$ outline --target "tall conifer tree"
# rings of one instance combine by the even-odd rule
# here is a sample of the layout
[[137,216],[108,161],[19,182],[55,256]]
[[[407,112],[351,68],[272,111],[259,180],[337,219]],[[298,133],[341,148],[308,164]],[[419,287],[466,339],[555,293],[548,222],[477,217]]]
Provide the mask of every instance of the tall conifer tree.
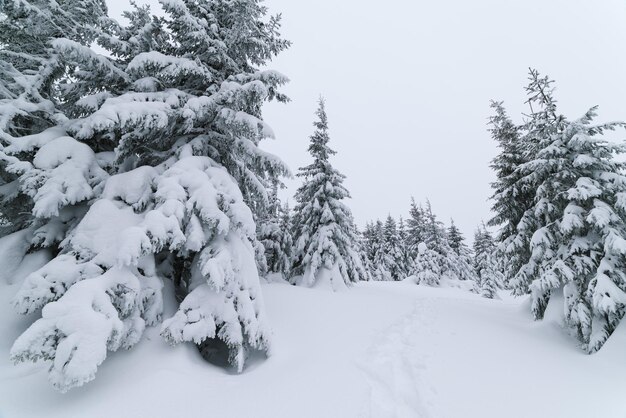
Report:
[[390,256],[385,250],[384,224],[381,220],[377,220],[375,226],[375,232],[377,245],[373,263],[374,267],[374,279],[380,281],[390,281],[393,279],[391,274],[390,267],[393,263]]
[[521,261],[510,283],[515,294],[530,293],[532,312],[536,319],[542,318],[554,292],[562,290],[565,297],[565,320],[577,333],[579,340],[589,353],[598,350],[610,336],[626,312],[626,194],[625,164],[614,158],[625,151],[624,145],[602,139],[602,134],[625,124],[615,123],[592,125],[597,110],[593,107],[579,119],[571,121],[558,113],[551,80],[531,70],[529,84],[527,88],[531,113],[527,122],[522,126],[525,162],[515,170],[519,179],[515,184],[516,190],[529,190],[534,192],[532,204],[523,214],[506,248],[506,254]]
[[482,223],[475,232],[473,245],[474,249],[475,284],[474,289],[477,293],[484,297],[492,299],[497,297],[497,290],[502,279],[501,273],[498,271],[495,256],[496,245],[491,234]]
[[[267,16],[267,9],[259,0],[199,0],[162,1],[164,17],[153,17],[146,7],[136,7],[126,14],[130,24],[122,26],[99,14],[97,9],[77,0],[62,3],[66,8],[41,14],[21,10],[22,15],[64,19],[77,4],[78,17],[72,22],[79,31],[83,22],[98,21],[92,37],[75,36],[71,27],[66,38],[45,37],[67,73],[55,78],[51,90],[62,96],[57,105],[72,118],[52,112],[54,117],[42,123],[32,135],[13,141],[11,128],[2,128],[6,171],[18,176],[17,191],[32,198],[28,223],[11,222],[31,234],[29,250],[47,246],[56,257],[26,278],[13,302],[20,313],[42,312],[42,317],[16,340],[10,354],[15,361],[51,360],[49,375],[53,384],[63,391],[91,380],[108,352],[131,347],[139,341],[146,326],[162,323],[161,334],[172,344],[188,341],[197,344],[207,357],[217,347],[240,372],[250,350],[268,350],[269,338],[255,258],[256,239],[254,217],[268,203],[266,187],[288,172],[284,164],[258,147],[260,141],[273,135],[261,116],[262,103],[270,99],[287,100],[278,90],[287,79],[275,71],[259,69],[289,44],[278,34],[279,18]],[[163,280],[171,280],[180,307],[173,317],[162,320]],[[110,52],[108,56],[98,54],[88,47],[94,38]],[[39,100],[47,109],[52,99]]]
[[257,221],[257,236],[264,249],[264,255],[268,273],[279,273],[285,279],[290,276],[293,241],[291,234],[291,219],[288,206],[282,206],[278,196],[278,186],[276,182],[272,188],[269,198],[269,203],[267,206],[267,210]]
[[391,215],[388,215],[383,228],[383,246],[382,250],[386,255],[388,265],[386,266],[390,273],[393,280],[403,280],[406,276],[405,255],[402,248],[402,242],[396,222]]
[[365,273],[357,246],[357,230],[350,210],[342,200],[349,198],[349,193],[343,185],[345,176],[337,171],[330,163],[330,157],[336,153],[328,145],[329,140],[328,123],[324,100],[320,99],[316,114],[318,119],[314,122],[315,132],[311,137],[309,151],[314,161],[308,166],[301,168],[297,175],[305,181],[297,191],[296,196],[297,204],[294,209],[294,235],[296,239],[294,262],[294,272],[297,276],[295,283],[306,286],[313,286],[322,282],[328,282],[334,290],[365,278]]
[[451,259],[451,266],[458,279],[463,280],[470,280],[474,278],[472,267],[471,250],[465,243],[465,238],[457,227],[451,218],[451,223],[447,231],[447,235],[448,243],[452,251],[449,256]]
[[412,258],[416,257],[419,243],[424,241],[425,227],[425,219],[424,210],[421,205],[418,205],[412,196],[409,211],[409,217],[406,222],[407,226],[407,237],[409,250]]

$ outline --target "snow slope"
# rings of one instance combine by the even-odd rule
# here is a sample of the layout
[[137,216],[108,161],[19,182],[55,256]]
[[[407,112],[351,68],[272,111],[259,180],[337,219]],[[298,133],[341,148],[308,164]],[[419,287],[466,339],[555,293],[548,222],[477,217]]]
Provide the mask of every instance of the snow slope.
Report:
[[[626,344],[626,328],[623,323],[599,354],[589,356],[580,352],[554,319],[532,323],[525,300],[486,300],[458,289],[421,287],[407,281],[398,283],[381,282],[361,283],[349,290],[333,293],[320,289],[299,288],[280,283],[264,284],[265,301],[274,331],[272,357],[255,361],[239,376],[205,363],[190,345],[169,347],[154,329],[149,330],[146,338],[130,351],[113,353],[100,368],[95,381],[62,396],[47,383],[44,365],[11,365],[7,354],[14,338],[35,318],[24,318],[12,313],[9,302],[18,285],[0,285],[0,418],[44,417],[59,418],[85,417],[148,418],[173,417],[483,417],[626,417],[626,363],[623,355]],[[32,254],[29,263],[43,262]],[[14,283],[21,281],[17,270]]]

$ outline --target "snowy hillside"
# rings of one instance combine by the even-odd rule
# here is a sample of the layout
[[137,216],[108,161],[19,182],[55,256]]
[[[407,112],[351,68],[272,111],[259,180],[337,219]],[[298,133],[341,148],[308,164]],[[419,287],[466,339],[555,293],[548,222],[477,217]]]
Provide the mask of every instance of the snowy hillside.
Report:
[[[100,368],[97,380],[66,394],[60,394],[48,383],[44,365],[10,364],[7,353],[13,341],[34,317],[25,319],[12,312],[9,302],[18,286],[2,284],[0,306],[3,319],[0,323],[0,416],[4,418],[87,418],[230,417],[481,417],[601,417],[625,417],[626,369],[622,348],[626,343],[626,329],[623,323],[601,351],[591,356],[581,352],[549,312],[544,322],[532,322],[525,299],[488,300],[456,288],[431,288],[406,281],[358,283],[351,290],[335,293],[321,289],[307,289],[280,283],[266,284],[262,287],[273,332],[273,345],[270,359],[250,362],[242,375],[231,374],[204,361],[192,344],[170,347],[153,328],[133,350],[114,352]],[[169,301],[166,314],[175,308]]]

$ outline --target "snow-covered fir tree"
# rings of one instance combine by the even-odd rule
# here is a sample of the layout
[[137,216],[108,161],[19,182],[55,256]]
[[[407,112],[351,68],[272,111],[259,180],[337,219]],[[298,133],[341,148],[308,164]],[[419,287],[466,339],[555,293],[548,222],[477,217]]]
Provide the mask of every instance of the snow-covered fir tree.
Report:
[[465,238],[461,232],[455,224],[453,219],[451,219],[450,224],[447,230],[448,243],[450,247],[453,251],[459,255],[469,249],[465,243]]
[[268,273],[277,273],[281,275],[284,280],[290,277],[293,245],[293,239],[291,235],[291,219],[288,206],[286,204],[283,206],[278,198],[278,185],[275,183],[270,194],[266,213],[257,219],[257,236],[264,249],[265,262]]
[[474,278],[474,274],[472,266],[472,252],[469,247],[465,244],[465,238],[461,232],[456,226],[452,219],[447,231],[447,240],[451,251],[447,258],[451,258],[451,267],[458,279],[463,280],[471,280]]
[[280,223],[279,223],[282,233],[280,241],[283,256],[281,257],[276,265],[277,270],[283,273],[285,279],[291,277],[293,261],[293,257],[294,241],[291,233],[293,229],[292,216],[291,210],[288,203],[285,203],[280,210]]
[[438,253],[439,272],[444,276],[454,280],[471,280],[474,276],[471,264],[471,251],[464,243],[464,238],[453,221],[450,228],[446,229],[443,223],[438,220],[428,199],[425,207],[416,203],[412,197],[407,221],[406,238],[406,251],[410,259],[409,270],[413,270],[412,264],[417,256],[417,248],[420,242],[424,242],[429,250]]
[[407,229],[406,224],[403,218],[404,217],[400,217],[398,223],[398,233],[400,242],[400,246],[402,257],[402,264],[404,269],[405,277],[411,274],[413,270],[413,263],[415,259],[410,248],[409,239],[409,235]]
[[424,284],[430,286],[438,286],[443,272],[441,267],[442,263],[441,259],[441,255],[437,252],[428,248],[428,246],[423,242],[418,245],[418,253],[414,265],[413,276],[415,276],[417,284]]
[[363,277],[360,279],[363,281],[369,281],[373,279],[372,274],[374,267],[369,256],[369,248],[368,239],[365,234],[365,230],[362,232],[357,229],[357,235],[356,248],[363,267]]
[[460,258],[450,246],[446,229],[444,224],[438,220],[436,215],[433,211],[430,203],[427,199],[426,206],[422,211],[424,229],[422,233],[424,241],[429,251],[433,251],[438,254],[439,270],[443,276],[456,280],[464,280],[471,279],[471,270],[465,259]]
[[305,286],[324,285],[328,284],[334,289],[344,287],[348,284],[361,280],[366,277],[357,246],[357,231],[350,210],[343,201],[350,196],[343,184],[345,176],[337,171],[331,164],[329,157],[336,153],[328,145],[329,140],[328,123],[324,100],[320,99],[316,114],[318,119],[314,122],[315,130],[308,149],[314,160],[309,166],[301,168],[297,175],[305,181],[297,191],[296,198],[297,204],[294,209],[294,235],[296,242],[294,253],[294,283]]
[[375,225],[372,221],[368,221],[365,226],[361,234],[362,241],[365,254],[370,261],[374,259],[374,256],[378,248],[378,244],[377,237],[375,229]]
[[410,254],[414,259],[417,255],[417,251],[419,243],[424,242],[425,221],[424,210],[421,205],[418,205],[412,196],[409,211],[409,216],[406,221],[407,227],[407,244]]
[[378,244],[377,251],[376,251],[372,262],[374,267],[373,274],[374,281],[389,281],[394,280],[391,271],[391,267],[393,264],[393,260],[385,248],[385,231],[384,224],[381,220],[377,220],[375,224],[375,233]]
[[436,214],[433,212],[431,204],[429,200],[427,200],[425,209],[423,209],[424,224],[423,235],[423,242],[427,245],[428,249],[433,250],[442,255],[446,255],[450,248],[449,243],[448,245],[446,230],[444,224],[438,220]]
[[[258,69],[289,44],[278,35],[279,23],[258,0],[161,1],[165,17],[152,17],[146,7],[137,7],[126,15],[130,22],[125,28],[98,16],[81,2],[75,22],[77,28],[95,18],[99,23],[95,38],[112,54],[108,58],[89,49],[90,37],[46,38],[69,74],[57,77],[52,89],[72,119],[59,115],[51,98],[33,96],[51,115],[45,123],[40,110],[31,108],[42,123],[36,130],[21,131],[3,124],[3,179],[13,176],[12,195],[23,194],[31,199],[27,221],[10,222],[32,242],[27,251],[46,246],[55,257],[26,278],[13,303],[22,314],[41,311],[42,317],[17,339],[10,353],[14,361],[50,361],[49,378],[60,391],[91,381],[108,352],[131,347],[141,339],[145,327],[162,322],[163,280],[171,280],[181,306],[173,317],[163,320],[161,334],[172,343],[194,341],[207,356],[215,346],[225,347],[229,361],[241,372],[248,350],[268,350],[269,338],[255,257],[256,234],[253,211],[268,204],[266,186],[288,171],[279,159],[257,148],[260,141],[273,135],[261,117],[261,106],[268,99],[287,100],[277,90],[287,79],[275,71]],[[26,43],[14,47],[20,51],[30,47]],[[11,89],[3,77],[2,91]],[[11,212],[11,207],[3,205],[2,212]]]
[[497,262],[495,258],[496,245],[491,234],[482,223],[475,232],[473,245],[474,251],[474,261],[473,265],[475,272],[475,282],[474,291],[484,297],[492,299],[497,297],[497,291],[503,278],[501,273],[497,270]]
[[527,103],[532,111],[527,120],[519,129],[521,137],[520,141],[524,163],[517,167],[510,180],[512,184],[507,191],[507,195],[513,197],[513,202],[508,204],[517,206],[521,213],[515,212],[515,218],[511,217],[511,222],[517,222],[512,236],[505,240],[499,235],[501,258],[508,260],[507,279],[508,285],[515,295],[523,295],[530,292],[529,286],[532,279],[524,273],[531,257],[531,243],[534,232],[538,227],[533,210],[536,200],[536,193],[546,175],[546,170],[540,170],[532,173],[528,164],[536,160],[539,151],[548,138],[552,137],[564,129],[565,118],[556,112],[556,100],[554,99],[552,81],[547,77],[541,77],[537,71],[531,69],[529,75],[529,83],[526,89],[528,97]]
[[529,161],[519,167],[523,186],[533,185],[536,192],[532,207],[525,211],[517,227],[514,250],[525,244],[530,255],[511,282],[516,294],[530,292],[534,318],[541,319],[553,293],[562,291],[564,296],[565,319],[575,332],[584,348],[589,352],[598,351],[624,316],[626,304],[626,180],[623,163],[616,160],[614,156],[624,152],[624,146],[601,138],[604,132],[624,125],[620,123],[592,125],[597,109],[591,109],[579,119],[571,121],[557,114],[551,81],[532,70],[530,83],[527,89],[532,111],[529,121],[523,127]]
[[383,241],[382,250],[386,256],[386,268],[390,273],[392,280],[403,280],[407,275],[407,267],[401,238],[395,219],[389,214],[383,226]]
[[507,281],[511,280],[530,255],[526,245],[516,245],[517,227],[525,211],[533,205],[534,189],[525,183],[520,166],[525,163],[530,156],[531,151],[524,142],[522,127],[515,125],[507,113],[502,102],[491,101],[491,106],[494,110],[494,114],[489,118],[489,130],[493,139],[497,142],[500,152],[492,161],[491,167],[495,172],[497,180],[491,184],[493,191],[491,198],[493,202],[492,211],[495,215],[489,220],[488,225],[499,227],[497,238],[499,259],[505,273]]
[[384,249],[384,224],[379,219],[375,223],[369,222],[366,225],[363,235],[363,241],[365,249],[365,253],[369,262],[369,271],[371,275],[371,279],[377,281],[387,281],[392,280],[392,277],[388,267],[392,263]]
[[[5,0],[0,5],[0,94],[0,143],[2,150],[0,157],[0,213],[3,219],[0,229],[0,236],[28,228],[38,222],[33,212],[39,166],[33,159],[32,149],[27,146],[21,147],[19,143],[26,142],[32,136],[65,123],[67,119],[65,102],[59,90],[59,82],[68,77],[68,65],[55,46],[59,40],[67,39],[78,44],[86,46],[93,42],[96,36],[98,23],[106,19],[106,6],[102,0],[70,0],[59,3],[45,0],[36,0],[27,2],[16,0]],[[55,136],[63,136],[63,130],[59,127]],[[29,172],[30,185],[22,175]]]

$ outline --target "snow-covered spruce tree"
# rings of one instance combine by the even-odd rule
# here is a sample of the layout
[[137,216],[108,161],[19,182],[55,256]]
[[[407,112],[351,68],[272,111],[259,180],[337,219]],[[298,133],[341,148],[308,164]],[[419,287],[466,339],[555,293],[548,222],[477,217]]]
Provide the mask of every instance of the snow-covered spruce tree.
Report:
[[364,264],[365,270],[369,272],[371,280],[382,281],[391,280],[391,275],[387,268],[388,261],[383,249],[384,235],[384,225],[379,219],[375,223],[371,222],[368,222],[365,227],[362,241],[365,255],[367,259],[367,263]]
[[[267,11],[258,0],[163,1],[164,19],[149,17],[146,9],[138,8],[130,15],[130,25],[123,28],[113,25],[99,34],[101,43],[112,50],[112,58],[101,57],[71,38],[52,43],[62,58],[72,62],[71,69],[81,69],[60,83],[59,88],[76,98],[74,119],[67,122],[62,135],[51,129],[13,145],[12,155],[34,154],[33,171],[23,159],[12,162],[23,178],[20,182],[33,190],[33,216],[47,219],[45,239],[36,242],[51,247],[58,255],[45,266],[27,277],[14,301],[19,312],[30,313],[42,308],[42,316],[14,343],[11,355],[15,361],[50,360],[50,380],[63,391],[91,380],[108,351],[131,347],[140,339],[145,326],[161,322],[163,279],[172,280],[180,306],[175,315],[163,322],[162,335],[173,343],[191,341],[206,349],[220,344],[227,349],[229,361],[241,372],[248,349],[268,350],[269,341],[254,254],[255,232],[251,201],[267,202],[266,185],[287,169],[279,160],[256,147],[261,140],[273,134],[261,119],[261,104],[268,99],[287,100],[276,89],[287,80],[277,72],[256,69],[289,45],[278,36],[278,18],[265,19]],[[77,222],[68,224],[60,211],[90,199],[92,203],[87,211],[72,210]],[[115,83],[100,84],[94,75],[103,73]]]
[[404,277],[410,275],[413,270],[413,263],[415,259],[410,249],[408,234],[407,228],[404,219],[400,216],[398,223],[398,232],[402,257],[402,264],[404,268]]
[[623,174],[624,164],[613,160],[614,154],[624,152],[624,147],[604,141],[596,136],[608,129],[613,129],[615,124],[591,126],[595,114],[595,107],[579,120],[564,123],[567,127],[538,153],[538,159],[528,163],[528,169],[548,169],[549,173],[538,189],[534,211],[536,229],[531,240],[531,257],[524,269],[525,275],[533,278],[530,287],[534,318],[542,318],[552,291],[563,288],[567,323],[576,329],[579,339],[590,352],[599,349],[611,334],[625,313],[626,303],[626,200],[626,178]]
[[444,224],[438,220],[436,214],[433,212],[431,204],[428,199],[426,202],[426,207],[423,211],[424,218],[423,241],[427,246],[428,248],[437,252],[442,255],[446,255],[450,248],[448,243]]
[[[22,149],[21,138],[35,135],[64,123],[66,119],[63,100],[59,97],[58,82],[67,76],[67,65],[52,45],[58,38],[67,38],[83,45],[89,45],[95,38],[95,24],[106,15],[106,7],[103,0],[70,0],[62,2],[43,0],[24,1],[5,0],[0,3],[0,211],[3,220],[0,230],[0,236],[28,228],[39,222],[33,214],[33,196],[35,192],[33,185],[26,185],[25,173],[30,172],[30,180],[34,180],[40,167],[33,163],[34,147],[27,145]],[[48,138],[64,136],[63,128],[48,133]]]
[[350,196],[343,183],[345,176],[332,167],[328,157],[336,153],[329,146],[328,122],[323,99],[320,99],[316,114],[319,119],[314,122],[315,130],[308,149],[314,160],[310,165],[303,167],[297,175],[305,180],[295,195],[297,203],[294,209],[294,235],[296,242],[294,257],[294,283],[306,286],[312,286],[322,283],[328,283],[335,289],[363,279],[365,274],[355,243],[357,239],[357,231],[350,210],[342,201]]
[[475,232],[473,245],[474,251],[474,258],[475,282],[474,291],[484,297],[492,299],[497,297],[497,291],[503,279],[502,274],[498,271],[495,256],[496,246],[493,238],[491,234],[482,223]]
[[371,261],[373,261],[375,253],[376,253],[378,244],[377,239],[375,228],[375,224],[371,221],[367,221],[365,226],[361,234],[362,242],[363,249],[367,257]]
[[425,208],[416,204],[412,197],[409,211],[410,215],[407,221],[408,226],[407,231],[408,251],[411,256],[415,255],[413,261],[417,256],[417,247],[421,242],[425,243],[429,251],[435,251],[438,255],[439,270],[442,275],[452,279],[463,280],[467,280],[472,278],[472,273],[468,258],[468,254],[464,251],[459,250],[459,253],[453,250],[449,241],[448,232],[442,222],[438,220],[428,199]]
[[527,288],[531,294],[532,310],[535,319],[541,319],[553,293],[563,291],[565,306],[565,320],[575,331],[583,347],[589,352],[598,351],[624,316],[626,305],[626,179],[624,175],[624,163],[616,161],[614,157],[624,152],[624,146],[602,139],[602,134],[624,124],[620,123],[592,125],[597,109],[592,107],[581,119],[571,121],[556,113],[556,103],[552,96],[551,82],[533,72],[529,91],[533,112],[527,135],[534,150],[531,159],[519,168],[528,183],[537,184],[533,207],[525,212],[519,225],[517,234],[528,236],[530,257],[513,280],[519,292]]
[[390,267],[393,263],[393,261],[385,249],[385,234],[383,221],[377,220],[374,226],[374,230],[376,242],[376,249],[373,257],[372,266],[373,264],[372,276],[373,280],[380,281],[389,281],[393,280],[392,273],[391,275]]
[[529,261],[531,256],[531,243],[534,232],[539,228],[533,209],[536,202],[536,192],[549,173],[548,166],[538,163],[538,170],[534,171],[528,163],[537,160],[538,152],[556,135],[564,129],[565,117],[557,114],[556,101],[553,95],[552,81],[547,77],[541,77],[537,71],[531,69],[529,75],[529,83],[525,90],[529,97],[527,101],[531,110],[527,120],[521,128],[521,146],[524,163],[518,166],[512,176],[510,189],[507,194],[516,200],[513,204],[524,210],[521,216],[516,211],[516,216],[511,222],[517,221],[517,217],[520,216],[512,236],[503,241],[499,235],[499,257],[508,261],[504,263],[507,279],[507,285],[516,296],[530,293],[530,284],[533,279],[532,265]]
[[286,279],[292,276],[294,242],[293,237],[291,233],[293,229],[293,224],[292,213],[288,203],[286,203],[281,207],[280,223],[280,227],[282,230],[283,235],[281,241],[282,250],[285,257],[278,263],[277,268],[282,271]]
[[437,253],[441,275],[456,280],[467,280],[470,273],[470,266],[453,251],[449,243],[446,229],[443,223],[438,220],[429,201],[427,199],[426,207],[423,211],[424,224],[423,235],[424,242],[429,250]]
[[408,249],[412,258],[417,257],[417,248],[420,242],[424,242],[425,219],[424,210],[421,205],[417,205],[414,198],[412,196],[409,212],[409,217],[406,222],[407,226],[407,243]]
[[474,277],[474,273],[472,267],[472,252],[469,247],[465,244],[465,238],[455,224],[451,218],[451,223],[447,231],[447,236],[448,244],[451,249],[449,258],[452,258],[451,262],[451,266],[454,271],[457,278],[461,280],[472,280]]
[[[493,191],[491,198],[493,202],[492,210],[495,214],[493,218],[489,220],[488,225],[500,227],[497,236],[499,258],[506,276],[506,282],[512,279],[529,257],[528,247],[524,245],[516,245],[517,228],[525,211],[532,207],[535,189],[527,185],[520,167],[535,152],[524,143],[526,139],[522,127],[515,125],[508,115],[502,102],[491,101],[491,106],[494,110],[494,115],[489,118],[490,131],[492,138],[497,142],[500,152],[492,161],[491,167],[495,172],[497,180],[491,184]],[[531,117],[529,124],[533,122]]]
[[449,246],[455,253],[460,254],[463,252],[467,253],[469,249],[465,243],[465,238],[461,232],[455,224],[453,219],[451,219],[450,225],[447,230],[447,234]]
[[363,277],[360,279],[363,281],[368,281],[372,280],[373,265],[369,257],[369,250],[367,240],[365,236],[365,232],[362,232],[357,229],[357,235],[356,248],[363,267]]
[[279,273],[284,280],[290,277],[293,242],[291,234],[291,220],[288,206],[281,205],[277,195],[277,183],[275,183],[270,194],[266,213],[257,219],[257,237],[264,247],[268,273]]
[[[546,77],[541,77],[536,70],[531,69],[529,73],[529,84],[525,87],[528,97],[526,102],[531,110],[527,120],[520,128],[524,164],[518,165],[513,176],[515,181],[511,187],[511,196],[519,196],[525,191],[530,194],[530,200],[520,209],[524,210],[515,228],[515,233],[505,241],[500,241],[499,250],[501,258],[510,260],[507,271],[508,286],[512,291],[514,295],[524,295],[530,293],[530,285],[535,276],[534,265],[531,261],[531,242],[535,231],[540,228],[540,223],[533,210],[536,200],[536,193],[541,184],[549,174],[548,165],[536,164],[541,168],[535,172],[528,163],[537,159],[538,152],[556,135],[564,129],[565,118],[557,113],[556,101],[554,97],[553,81]],[[522,205],[521,201],[516,204]]]
[[405,263],[405,255],[402,246],[402,241],[397,226],[396,221],[389,214],[383,226],[383,240],[382,251],[385,253],[387,262],[386,268],[390,272],[392,280],[403,280],[407,275],[407,267]]
[[415,261],[413,274],[416,278],[416,284],[424,284],[430,286],[437,286],[439,285],[442,272],[441,263],[441,255],[435,251],[428,248],[426,244],[422,242],[418,246],[418,254]]

